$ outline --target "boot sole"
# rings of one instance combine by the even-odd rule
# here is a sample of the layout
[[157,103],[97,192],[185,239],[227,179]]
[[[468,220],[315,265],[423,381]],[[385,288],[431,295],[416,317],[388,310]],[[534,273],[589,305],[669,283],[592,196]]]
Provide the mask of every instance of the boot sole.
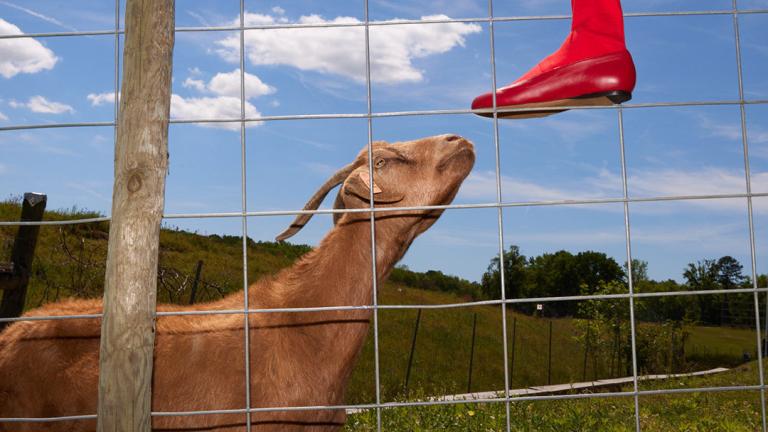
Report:
[[[630,92],[622,91],[611,91],[580,96],[575,98],[570,98],[544,102],[516,105],[509,107],[520,108],[543,108],[540,110],[505,112],[497,112],[498,118],[513,119],[540,118],[565,111],[568,109],[544,109],[550,107],[575,106],[608,106],[625,102],[631,100],[632,96]],[[481,116],[493,118],[493,113],[482,113]]]

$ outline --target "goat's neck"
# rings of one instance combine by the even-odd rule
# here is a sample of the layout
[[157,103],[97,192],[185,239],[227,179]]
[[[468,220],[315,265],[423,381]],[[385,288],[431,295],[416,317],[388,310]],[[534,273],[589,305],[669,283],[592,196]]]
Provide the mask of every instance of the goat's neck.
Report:
[[[292,267],[280,273],[272,283],[264,288],[270,291],[268,307],[301,307],[367,305],[371,303],[372,296],[371,235],[369,223],[360,222],[335,226],[322,241],[318,247],[304,256]],[[410,242],[410,238],[391,235],[385,222],[377,222],[377,260],[376,264],[377,282],[385,279],[404,252]],[[254,292],[251,296],[256,303],[261,303],[260,295]]]

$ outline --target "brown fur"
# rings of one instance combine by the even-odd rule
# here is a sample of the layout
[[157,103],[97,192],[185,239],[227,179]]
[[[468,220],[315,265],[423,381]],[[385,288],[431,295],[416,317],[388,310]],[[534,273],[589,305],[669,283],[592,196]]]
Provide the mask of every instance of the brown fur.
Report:
[[[370,310],[288,313],[250,313],[250,390],[252,407],[343,405],[346,385],[369,328]],[[0,334],[0,417],[43,417],[94,414],[97,405],[100,322],[97,318],[16,322]],[[240,314],[158,317],[153,377],[153,411],[187,411],[221,409],[241,409],[246,406],[244,332],[244,317]],[[316,249],[302,257],[294,266],[249,287],[249,308],[270,308],[369,305],[372,298],[370,212],[344,214]],[[374,166],[383,159],[384,165],[374,169],[375,182],[383,193],[400,194],[404,199],[386,206],[442,205],[450,203],[474,163],[473,145],[460,137],[445,135],[389,145],[377,142],[374,148]],[[376,214],[377,280],[382,282],[416,237],[434,223],[442,212],[433,210]],[[339,430],[346,418],[344,410],[255,412],[251,416],[254,431],[280,430],[325,431]],[[245,414],[202,416],[153,417],[153,430],[245,430]],[[66,300],[28,312],[25,317],[101,313],[101,300]],[[40,430],[63,431],[95,430],[95,420],[46,423],[0,423],[0,431]],[[341,187],[339,204],[347,208],[363,208],[370,205],[352,179],[360,171],[367,173],[367,151],[358,155],[359,166]],[[215,302],[188,307],[160,305],[158,311],[242,309],[245,295],[242,291]]]

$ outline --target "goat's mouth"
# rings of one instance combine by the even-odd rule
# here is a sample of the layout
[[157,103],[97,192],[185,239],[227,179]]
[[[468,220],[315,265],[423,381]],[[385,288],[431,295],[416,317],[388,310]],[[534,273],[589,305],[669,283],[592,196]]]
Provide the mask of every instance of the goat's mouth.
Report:
[[443,157],[443,158],[437,165],[438,172],[445,173],[453,173],[460,176],[462,181],[469,173],[475,162],[475,156],[474,147],[471,142],[461,138],[461,141],[457,142],[455,150]]

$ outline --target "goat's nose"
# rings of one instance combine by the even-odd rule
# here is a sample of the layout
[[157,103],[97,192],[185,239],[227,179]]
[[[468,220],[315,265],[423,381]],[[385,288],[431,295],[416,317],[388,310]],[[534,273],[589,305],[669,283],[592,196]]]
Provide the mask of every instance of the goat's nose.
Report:
[[450,134],[446,136],[445,139],[447,142],[452,142],[464,139],[461,136],[453,134]]

